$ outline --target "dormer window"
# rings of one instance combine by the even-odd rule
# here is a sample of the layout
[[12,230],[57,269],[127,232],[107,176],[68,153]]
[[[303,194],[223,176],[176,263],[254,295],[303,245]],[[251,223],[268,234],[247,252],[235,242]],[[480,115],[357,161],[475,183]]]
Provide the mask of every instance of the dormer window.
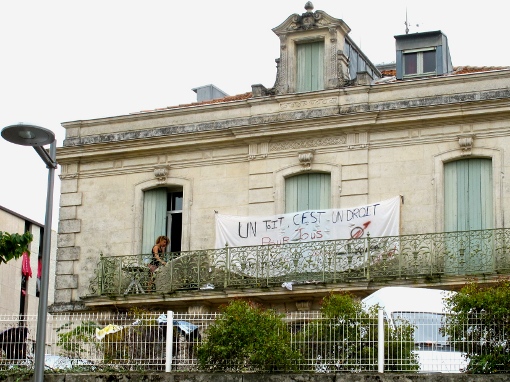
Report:
[[320,90],[324,90],[324,44],[321,40],[314,42],[297,44],[296,48],[297,54],[297,92],[304,92]]
[[350,29],[343,20],[334,18],[320,10],[315,11],[312,3],[308,1],[305,5],[306,13],[290,15],[282,24],[272,30],[280,38],[280,56],[277,60],[277,76],[274,87],[266,90],[261,84],[252,86],[254,96],[300,93],[338,88],[354,84],[359,71],[364,79],[367,73],[370,78],[381,76],[378,70],[367,58],[348,36]]
[[447,38],[441,31],[431,31],[429,32],[415,33],[395,36],[396,44],[396,78],[400,80],[419,77],[432,77],[444,75],[452,72],[453,68],[451,61],[448,45]]
[[419,50],[405,51],[403,52],[404,64],[404,76],[428,75],[432,75],[436,73],[436,52],[435,47],[427,50]]

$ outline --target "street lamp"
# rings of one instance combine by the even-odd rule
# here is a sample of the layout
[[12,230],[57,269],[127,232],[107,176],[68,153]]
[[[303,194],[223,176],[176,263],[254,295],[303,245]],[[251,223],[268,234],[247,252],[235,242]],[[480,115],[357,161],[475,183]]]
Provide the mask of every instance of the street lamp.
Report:
[[[15,125],[11,125],[3,128],[1,132],[2,137],[8,141],[19,145],[32,146],[44,162],[49,171],[48,172],[47,196],[45,218],[43,241],[41,283],[38,312],[36,341],[35,356],[35,382],[43,382],[44,378],[45,352],[48,295],[49,281],[49,272],[51,237],[51,232],[53,197],[54,173],[57,166],[56,159],[56,143],[54,133],[50,130],[35,125],[19,123]],[[49,153],[42,147],[47,144],[50,144]]]

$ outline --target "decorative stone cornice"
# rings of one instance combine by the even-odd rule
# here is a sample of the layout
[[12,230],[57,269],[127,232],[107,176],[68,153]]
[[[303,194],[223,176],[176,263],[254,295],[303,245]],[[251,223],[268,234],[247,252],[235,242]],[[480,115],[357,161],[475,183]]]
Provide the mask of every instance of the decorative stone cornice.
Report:
[[314,99],[285,102],[280,102],[280,108],[283,110],[293,110],[297,109],[317,107],[326,106],[336,105],[339,101],[338,97],[329,97]]
[[[470,102],[490,101],[507,102],[510,97],[510,89],[498,89],[479,91],[412,98],[370,103],[364,103],[348,104],[338,107],[334,105],[326,106],[323,102],[330,103],[331,98],[323,98],[319,101],[311,100],[301,106],[295,102],[287,102],[280,104],[289,109],[296,108],[296,110],[289,111],[283,110],[279,113],[268,114],[228,119],[224,120],[182,125],[156,127],[149,130],[145,129],[68,138],[64,142],[64,148],[107,143],[131,141],[159,137],[199,133],[200,132],[230,130],[256,125],[263,125],[278,122],[290,121],[294,122],[315,119],[319,117],[331,117],[335,116],[342,117],[369,112],[394,111],[462,104],[466,109]],[[58,156],[63,156],[64,152],[59,152]]]
[[346,143],[346,136],[347,135],[343,134],[338,136],[328,136],[319,138],[315,138],[295,140],[289,140],[278,142],[271,143],[269,147],[269,152],[276,152],[288,150],[305,149],[311,147],[322,147],[329,146],[342,145]]

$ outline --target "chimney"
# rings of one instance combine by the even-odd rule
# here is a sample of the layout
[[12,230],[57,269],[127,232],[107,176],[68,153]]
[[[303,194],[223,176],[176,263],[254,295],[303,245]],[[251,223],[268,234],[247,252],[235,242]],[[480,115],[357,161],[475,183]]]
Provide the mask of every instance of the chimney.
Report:
[[194,88],[192,89],[196,94],[197,92],[197,102],[201,102],[206,101],[223,98],[228,96],[228,94],[211,84],[207,85],[206,85],[199,87]]

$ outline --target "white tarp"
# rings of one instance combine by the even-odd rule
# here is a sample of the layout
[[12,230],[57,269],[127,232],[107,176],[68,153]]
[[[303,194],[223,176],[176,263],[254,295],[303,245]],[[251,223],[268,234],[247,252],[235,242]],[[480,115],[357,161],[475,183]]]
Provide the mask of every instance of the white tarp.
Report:
[[347,239],[355,239],[368,236],[373,237],[395,236],[399,235],[400,197],[398,196],[393,198],[379,202],[351,208],[315,210],[269,216],[239,216],[216,214],[216,248],[250,246],[277,244],[286,244],[302,242]]

